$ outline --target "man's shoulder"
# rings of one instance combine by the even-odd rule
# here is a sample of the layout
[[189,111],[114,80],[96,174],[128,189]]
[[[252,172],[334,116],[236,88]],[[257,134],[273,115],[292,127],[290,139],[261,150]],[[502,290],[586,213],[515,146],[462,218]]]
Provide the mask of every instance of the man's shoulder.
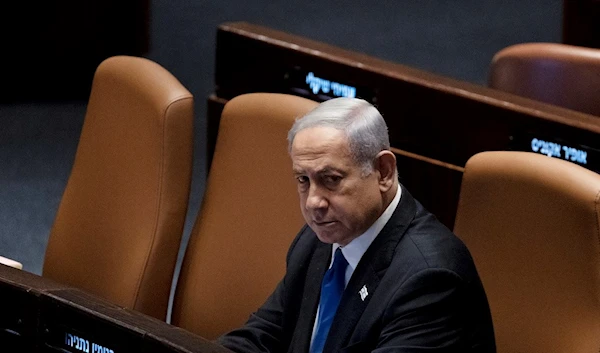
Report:
[[398,245],[395,257],[402,257],[406,260],[409,260],[414,264],[418,262],[423,269],[445,269],[453,272],[462,277],[470,277],[476,274],[472,257],[464,243],[450,230],[444,225],[433,215],[419,205],[416,215],[407,230],[402,240]]
[[291,244],[287,255],[287,259],[288,272],[291,267],[307,265],[317,247],[326,245],[320,242],[314,232],[306,223],[300,230]]
[[313,249],[318,243],[318,239],[316,235],[312,229],[305,223],[302,228],[301,228],[292,242],[289,249],[289,255],[296,252],[303,252],[307,250]]

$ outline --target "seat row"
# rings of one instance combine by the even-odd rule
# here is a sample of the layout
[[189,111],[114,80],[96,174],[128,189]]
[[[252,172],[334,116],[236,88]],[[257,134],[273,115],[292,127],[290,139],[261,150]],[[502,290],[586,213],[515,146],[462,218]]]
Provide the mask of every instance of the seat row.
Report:
[[[126,308],[130,308],[162,320],[166,319],[175,268],[186,216],[192,171],[193,97],[176,78],[156,63],[143,58],[120,56],[107,59],[97,69],[72,170],[51,231],[44,261],[43,276],[85,290]],[[244,322],[249,314],[265,299],[283,273],[287,246],[302,224],[291,168],[287,158],[286,133],[294,119],[316,106],[316,102],[294,96],[254,94],[232,100],[223,113],[218,143],[214,154],[201,209],[196,218],[181,270],[173,303],[171,322],[210,339]]]

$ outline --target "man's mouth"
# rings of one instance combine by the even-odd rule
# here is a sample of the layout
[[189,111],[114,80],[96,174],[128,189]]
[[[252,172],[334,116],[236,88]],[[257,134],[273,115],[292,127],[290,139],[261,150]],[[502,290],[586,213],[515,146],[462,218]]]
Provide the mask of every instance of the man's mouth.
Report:
[[334,224],[337,221],[313,221],[315,225],[322,227],[322,226],[326,226]]

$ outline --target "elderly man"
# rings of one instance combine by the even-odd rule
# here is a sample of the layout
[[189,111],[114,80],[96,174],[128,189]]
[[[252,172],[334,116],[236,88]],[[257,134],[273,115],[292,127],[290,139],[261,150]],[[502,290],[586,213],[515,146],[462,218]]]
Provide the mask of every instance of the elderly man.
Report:
[[221,344],[237,352],[495,352],[493,328],[486,296],[469,252],[461,241],[418,203],[398,181],[395,156],[390,150],[387,126],[375,107],[360,99],[338,98],[323,103],[293,124],[288,136],[289,149],[300,200],[301,210],[306,222],[288,250],[286,275],[263,306],[251,317],[244,327],[229,333],[218,339]]

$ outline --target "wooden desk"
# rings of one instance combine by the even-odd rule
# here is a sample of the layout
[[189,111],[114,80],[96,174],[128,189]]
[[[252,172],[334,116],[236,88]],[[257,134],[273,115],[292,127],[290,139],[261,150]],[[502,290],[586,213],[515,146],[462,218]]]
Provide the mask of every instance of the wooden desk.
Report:
[[550,142],[583,150],[588,153],[585,166],[600,172],[600,118],[516,96],[484,87],[444,77],[267,28],[242,22],[221,24],[217,33],[215,91],[208,101],[208,151],[211,156],[216,138],[221,109],[228,100],[240,94],[255,92],[270,92],[294,94],[321,101],[334,95],[332,89],[326,94],[323,90],[313,91],[315,77],[329,82],[331,87],[335,84],[355,88],[356,95],[373,102],[382,113],[389,127],[391,143],[398,157],[398,165],[401,182],[431,211],[449,227],[453,227],[463,168],[468,158],[479,152],[494,150],[531,150],[534,141]]
[[81,291],[11,267],[0,265],[0,327],[0,351],[5,352],[51,353],[56,352],[67,353],[94,352],[94,348],[106,348],[103,353],[226,353],[231,351],[184,330],[137,312],[119,307]]

